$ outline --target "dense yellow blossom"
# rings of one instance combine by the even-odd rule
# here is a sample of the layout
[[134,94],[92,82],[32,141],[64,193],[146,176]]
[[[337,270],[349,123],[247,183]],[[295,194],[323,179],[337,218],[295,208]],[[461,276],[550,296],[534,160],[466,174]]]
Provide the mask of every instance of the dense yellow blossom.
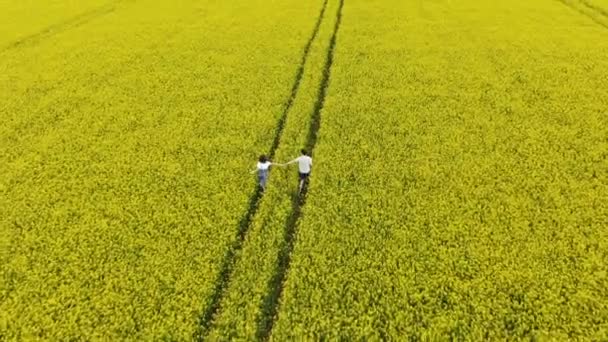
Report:
[[[297,0],[193,1],[120,0],[54,1],[45,4],[0,0],[0,235],[0,340],[347,340],[603,340],[608,338],[608,8],[608,0],[435,0]],[[295,158],[303,147],[311,151],[314,163],[308,191],[298,195],[296,166],[272,168],[266,192],[259,194],[249,173],[258,155],[266,152],[279,164]]]
[[[247,172],[259,154],[268,149],[311,24],[317,16],[318,4],[285,0],[268,7],[268,1],[250,1],[235,3],[187,1],[170,2],[168,1],[65,2],[65,10],[54,10],[60,2],[3,1],[0,16],[14,16],[18,25],[0,23],[3,30],[17,30],[1,36],[0,53],[0,340],[40,338],[48,340],[85,339],[189,339],[196,332],[200,313],[207,307],[227,247],[236,239],[238,222],[255,184]],[[79,21],[72,19],[84,13],[96,13],[100,8],[109,9]]]

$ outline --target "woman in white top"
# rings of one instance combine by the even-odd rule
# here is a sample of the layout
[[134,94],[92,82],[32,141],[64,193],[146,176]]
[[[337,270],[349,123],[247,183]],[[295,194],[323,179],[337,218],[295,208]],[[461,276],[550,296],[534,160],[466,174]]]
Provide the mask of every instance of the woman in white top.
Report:
[[269,161],[266,155],[261,155],[257,164],[256,169],[250,172],[250,173],[254,174],[257,170],[258,176],[259,184],[263,192],[265,190],[268,179],[270,166],[275,165],[281,165],[279,164],[273,163]]

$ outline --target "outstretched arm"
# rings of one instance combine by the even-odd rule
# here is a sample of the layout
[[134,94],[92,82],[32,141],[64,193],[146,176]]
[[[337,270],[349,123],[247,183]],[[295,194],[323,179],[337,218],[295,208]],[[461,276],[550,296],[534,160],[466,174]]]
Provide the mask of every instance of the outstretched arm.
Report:
[[297,158],[295,159],[284,164],[284,165],[288,165],[293,164],[299,161],[298,160]]

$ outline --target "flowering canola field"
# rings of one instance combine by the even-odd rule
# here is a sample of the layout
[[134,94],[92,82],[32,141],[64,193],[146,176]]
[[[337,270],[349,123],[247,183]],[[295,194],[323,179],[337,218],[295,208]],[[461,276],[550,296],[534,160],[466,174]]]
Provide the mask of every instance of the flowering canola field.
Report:
[[[0,0],[0,217],[0,340],[402,340],[500,340],[504,339],[601,340],[608,338],[608,61],[608,3],[604,0],[565,0],[509,1],[287,0],[213,1],[97,0],[38,3]],[[273,168],[267,190],[261,193],[248,173],[262,152],[278,162],[292,160],[303,146],[313,153],[314,165],[308,190],[298,195],[296,168]]]

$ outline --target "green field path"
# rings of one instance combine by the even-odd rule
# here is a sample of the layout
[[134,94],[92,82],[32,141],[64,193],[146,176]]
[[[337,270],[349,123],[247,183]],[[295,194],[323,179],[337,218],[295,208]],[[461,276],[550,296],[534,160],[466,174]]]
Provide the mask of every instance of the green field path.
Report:
[[247,172],[260,152],[269,148],[304,45],[318,10],[318,4],[284,0],[268,7],[266,1],[250,1],[237,4],[186,2],[176,4],[142,0],[122,4],[120,8],[85,24],[59,32],[33,44],[22,44],[0,54],[0,166],[0,337],[8,339],[98,339],[105,340],[190,339],[196,331],[200,314],[209,304],[224,255],[237,236],[237,226],[256,182]]
[[583,339],[600,340],[608,336],[608,197],[607,129],[608,83],[608,30],[558,1],[373,1],[350,0],[346,3],[315,157],[315,171],[300,222],[272,340],[398,340],[405,337],[417,340]]

